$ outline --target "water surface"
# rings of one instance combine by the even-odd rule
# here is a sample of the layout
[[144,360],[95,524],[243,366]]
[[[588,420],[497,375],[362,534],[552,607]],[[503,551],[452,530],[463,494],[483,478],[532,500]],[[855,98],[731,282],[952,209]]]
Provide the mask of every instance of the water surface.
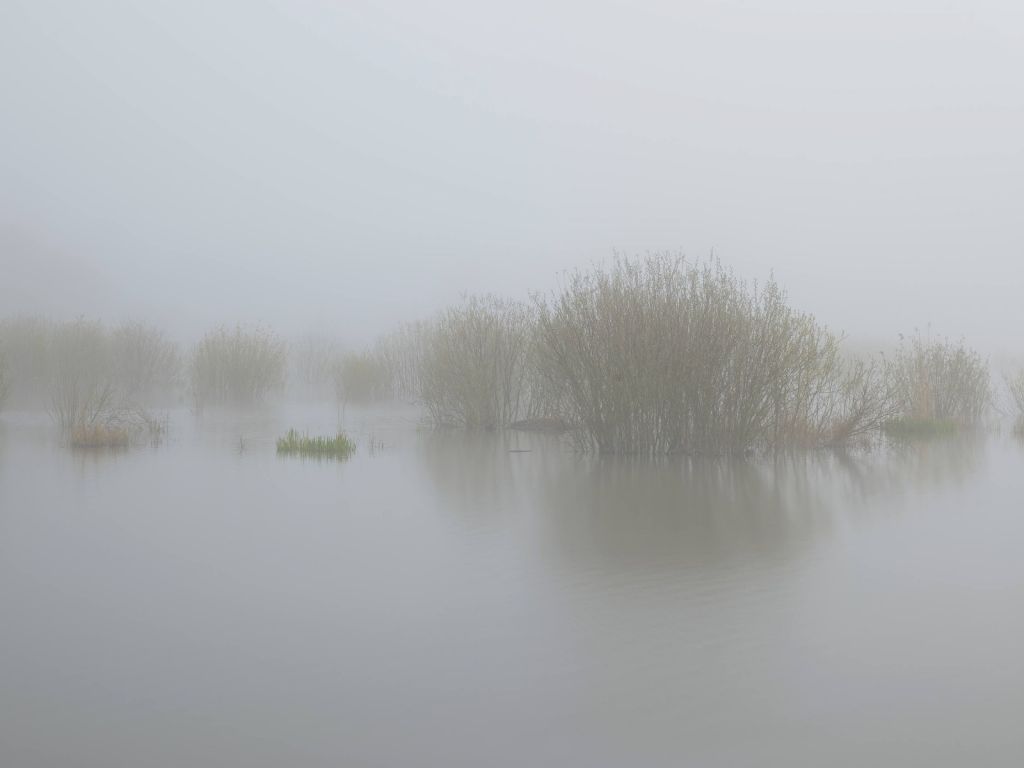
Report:
[[1005,436],[935,442],[863,455],[818,454],[751,461],[598,459],[574,453],[554,437],[421,431],[410,414],[345,413],[360,449],[347,463],[276,457],[272,439],[290,426],[329,432],[338,417],[332,409],[257,414],[174,414],[166,443],[117,453],[77,453],[62,447],[44,417],[5,413],[0,423],[0,765],[13,767],[208,766],[916,766],[1019,765],[1024,756],[1024,610],[1024,446]]

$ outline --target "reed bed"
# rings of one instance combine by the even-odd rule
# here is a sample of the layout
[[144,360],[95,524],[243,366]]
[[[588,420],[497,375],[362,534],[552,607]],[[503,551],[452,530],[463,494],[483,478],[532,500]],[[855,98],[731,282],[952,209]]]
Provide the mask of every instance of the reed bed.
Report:
[[279,455],[295,455],[308,457],[347,459],[356,451],[356,443],[343,432],[339,431],[334,437],[312,436],[290,429],[286,435],[278,439],[276,443],[276,450]]

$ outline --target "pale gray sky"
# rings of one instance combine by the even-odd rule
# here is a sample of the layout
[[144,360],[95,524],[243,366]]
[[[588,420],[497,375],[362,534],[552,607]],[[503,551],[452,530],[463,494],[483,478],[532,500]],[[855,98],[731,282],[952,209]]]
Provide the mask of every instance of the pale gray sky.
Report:
[[315,328],[358,341],[455,300],[463,290],[520,296],[555,285],[558,272],[622,251],[680,250],[697,257],[713,250],[745,277],[778,276],[797,304],[857,338],[886,339],[925,323],[993,350],[1024,348],[1024,229],[1024,6],[1010,1],[794,0],[771,2],[411,2],[208,0],[141,1],[0,0],[0,313],[35,311],[61,316],[146,317],[190,335],[213,323],[260,319],[291,335]]

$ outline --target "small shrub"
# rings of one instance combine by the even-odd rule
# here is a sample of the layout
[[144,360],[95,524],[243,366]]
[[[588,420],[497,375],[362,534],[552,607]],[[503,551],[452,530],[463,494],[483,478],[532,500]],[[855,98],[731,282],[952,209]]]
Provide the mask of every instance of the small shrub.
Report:
[[276,443],[276,450],[279,455],[294,455],[314,457],[345,459],[352,455],[356,449],[356,444],[343,432],[339,431],[335,437],[325,437],[321,436],[313,437],[298,432],[291,428],[286,435],[278,439]]
[[965,346],[963,342],[954,343],[947,340],[935,340],[924,337],[919,332],[909,339],[904,339],[889,365],[888,374],[898,405],[898,420],[918,427],[929,422],[960,427],[976,426],[981,422],[992,402],[990,375],[986,364],[977,352]]
[[441,314],[433,325],[427,340],[419,373],[420,397],[434,424],[493,429],[507,426],[521,418],[527,395],[527,366],[532,336],[531,314],[522,304],[491,297],[473,297]]
[[194,349],[190,367],[192,395],[198,407],[208,404],[250,404],[262,402],[269,394],[282,390],[286,377],[287,356],[285,345],[270,332],[259,328],[249,330],[238,326],[232,332],[222,328],[207,333]]
[[109,338],[101,323],[80,319],[54,326],[49,347],[52,360],[52,379],[50,383],[50,414],[64,434],[68,435],[74,428],[91,427],[105,421],[112,413],[125,406],[123,394],[117,387]]

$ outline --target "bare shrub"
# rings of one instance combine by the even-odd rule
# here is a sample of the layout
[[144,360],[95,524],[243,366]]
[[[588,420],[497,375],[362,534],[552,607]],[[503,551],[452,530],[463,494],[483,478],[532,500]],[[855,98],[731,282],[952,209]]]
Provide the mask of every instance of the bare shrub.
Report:
[[876,368],[845,362],[839,354],[839,339],[809,316],[792,310],[775,281],[750,286],[714,261],[695,264],[675,255],[657,254],[640,259],[617,257],[610,268],[572,273],[563,289],[549,299],[538,298],[540,340],[538,365],[555,392],[564,392],[571,421],[581,426],[582,443],[610,453],[720,453],[801,445],[823,445],[852,439],[877,425],[887,401]]
[[979,425],[992,402],[990,375],[987,365],[976,351],[969,348],[961,341],[954,343],[947,339],[937,340],[926,337],[918,332],[910,338],[901,338],[901,345],[890,362],[888,372],[892,387],[899,404],[898,417],[908,422],[940,422],[962,427]]
[[531,336],[530,312],[524,305],[492,297],[474,297],[440,314],[429,333],[419,371],[420,397],[435,424],[482,428],[501,428],[520,418],[526,395],[526,368]]
[[210,404],[249,404],[261,402],[270,394],[281,390],[285,382],[287,361],[286,346],[270,332],[262,328],[246,329],[238,325],[233,331],[221,328],[208,332],[194,348],[190,365],[190,378],[192,395],[198,407]]

